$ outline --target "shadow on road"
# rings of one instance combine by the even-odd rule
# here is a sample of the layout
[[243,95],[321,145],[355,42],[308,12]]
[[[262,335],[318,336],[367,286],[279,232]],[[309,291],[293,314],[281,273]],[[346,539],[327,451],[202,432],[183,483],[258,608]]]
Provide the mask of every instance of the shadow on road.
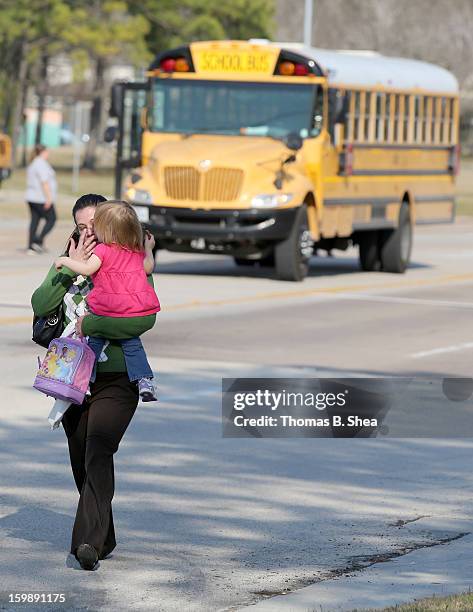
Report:
[[[401,546],[433,542],[451,529],[450,516],[462,506],[458,491],[472,491],[471,465],[472,440],[222,439],[221,434],[220,407],[220,370],[201,366],[190,371],[161,374],[161,402],[157,405],[140,405],[116,457],[116,499],[114,503],[118,540],[117,557],[107,562],[122,582],[115,595],[109,588],[106,597],[132,601],[137,590],[164,603],[164,609],[182,609],[188,604],[203,610],[253,600],[265,589],[275,591],[313,581],[359,558],[390,551]],[[16,585],[17,565],[26,564],[40,575],[46,590],[52,590],[57,578],[55,564],[44,564],[39,553],[26,560],[21,553],[25,540],[35,545],[47,542],[49,551],[67,554],[77,495],[68,463],[64,432],[48,432],[45,414],[41,419],[31,411],[17,424],[0,421],[2,506],[17,508],[0,518],[0,528],[10,552],[0,557],[0,573],[5,584]],[[437,528],[427,518],[400,526],[395,522],[415,515],[436,516]],[[39,495],[47,495],[48,502],[31,503]],[[254,367],[254,377],[261,373]]]

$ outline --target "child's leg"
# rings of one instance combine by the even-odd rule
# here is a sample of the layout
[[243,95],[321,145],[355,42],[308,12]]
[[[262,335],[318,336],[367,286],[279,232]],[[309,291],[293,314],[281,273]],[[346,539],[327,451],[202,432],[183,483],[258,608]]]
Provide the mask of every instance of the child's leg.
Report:
[[94,351],[96,357],[91,377],[90,382],[94,382],[95,381],[97,366],[98,361],[103,349],[105,342],[105,338],[93,337],[88,337],[88,343],[89,347]]
[[127,368],[129,378],[131,382],[137,382],[140,397],[144,402],[157,401],[156,391],[153,382],[153,373],[149,364],[142,344],[140,338],[131,338],[133,339],[122,340],[121,343]]
[[129,379],[132,382],[136,382],[143,378],[153,379],[153,373],[149,364],[140,338],[137,337],[120,341],[123,351]]

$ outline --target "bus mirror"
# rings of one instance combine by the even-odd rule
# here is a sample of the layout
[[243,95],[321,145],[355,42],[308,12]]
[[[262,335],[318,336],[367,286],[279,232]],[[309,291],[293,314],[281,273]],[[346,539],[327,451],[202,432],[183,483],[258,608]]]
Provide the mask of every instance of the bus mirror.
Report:
[[115,126],[109,126],[105,129],[104,136],[104,142],[109,143],[113,142],[116,138],[117,134],[117,127]]
[[301,136],[296,132],[291,132],[286,136],[285,141],[286,147],[293,151],[297,151],[301,149],[303,145],[303,140]]
[[123,86],[122,88],[123,83],[119,82],[113,84],[111,90],[110,109],[109,113],[110,117],[119,117],[121,113],[122,102],[123,92]]

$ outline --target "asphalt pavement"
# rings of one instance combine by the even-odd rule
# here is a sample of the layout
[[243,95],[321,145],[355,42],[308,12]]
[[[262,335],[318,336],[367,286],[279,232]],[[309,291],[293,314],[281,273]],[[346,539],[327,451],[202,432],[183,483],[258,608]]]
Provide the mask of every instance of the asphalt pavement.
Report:
[[[442,547],[473,530],[471,458],[473,447],[471,438],[379,439],[228,439],[221,436],[221,377],[270,377],[407,375],[440,379],[446,376],[471,377],[473,350],[473,222],[467,219],[450,226],[417,227],[412,268],[404,275],[359,272],[355,250],[313,259],[310,275],[302,285],[275,281],[268,269],[237,268],[229,258],[159,253],[155,282],[163,308],[156,326],[143,340],[160,383],[160,403],[140,406],[116,457],[116,495],[114,501],[118,547],[96,572],[81,572],[67,553],[77,497],[68,462],[64,432],[48,430],[49,400],[30,389],[40,348],[32,344],[29,296],[45,274],[69,229],[65,222],[59,223],[49,243],[51,254],[27,257],[23,252],[24,222],[10,218],[0,226],[0,333],[2,338],[0,444],[0,610],[24,609],[21,604],[9,603],[10,593],[64,593],[66,603],[27,605],[28,610],[236,610],[255,603],[277,606],[275,597],[352,573],[362,576],[367,567],[395,557],[405,558]],[[291,609],[319,609],[316,593]]]

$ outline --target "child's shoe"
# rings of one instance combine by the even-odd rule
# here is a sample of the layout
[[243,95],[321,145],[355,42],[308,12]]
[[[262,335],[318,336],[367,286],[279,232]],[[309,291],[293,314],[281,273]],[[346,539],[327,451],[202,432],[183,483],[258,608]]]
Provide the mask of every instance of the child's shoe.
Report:
[[142,401],[145,402],[157,401],[157,396],[155,388],[152,379],[148,378],[141,378],[138,382],[139,395]]

